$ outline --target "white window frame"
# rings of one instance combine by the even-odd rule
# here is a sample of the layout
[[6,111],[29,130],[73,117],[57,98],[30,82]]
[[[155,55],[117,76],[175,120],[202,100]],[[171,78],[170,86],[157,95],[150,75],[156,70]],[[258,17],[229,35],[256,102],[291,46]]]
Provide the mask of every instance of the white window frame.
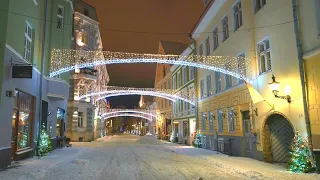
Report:
[[[32,27],[26,20],[26,26],[24,36],[25,37],[24,40],[24,60],[25,60],[30,63],[32,63],[32,50],[33,44],[32,40],[33,36],[32,38],[33,32],[31,31],[33,31]],[[28,45],[28,41],[29,43],[29,48]]]
[[228,113],[228,132],[230,133],[234,133],[235,131],[235,122],[234,111],[233,107],[229,107],[228,109],[227,107]]
[[173,86],[174,91],[176,88],[177,90],[176,85],[176,75],[173,76],[173,82],[172,80]]
[[[238,30],[243,24],[243,20],[242,5],[241,0],[240,0],[238,1],[237,1],[233,7],[233,11],[234,27],[234,31]],[[240,9],[239,7],[239,3],[241,7]],[[238,17],[240,18],[235,18]]]
[[199,49],[199,55],[202,56],[203,56],[203,44],[200,44]]
[[[59,30],[63,30],[64,28],[64,7],[60,5],[58,5],[57,19],[57,29]],[[61,19],[61,28],[58,28],[59,27],[58,23],[59,24],[58,18],[59,19]],[[61,10],[62,8],[62,15],[58,14],[60,8]]]
[[[238,60],[237,64],[238,68],[237,66],[237,73],[246,76],[246,67],[245,60],[244,58],[246,57],[244,52],[240,53],[237,57],[237,62]],[[239,85],[240,83],[244,83],[244,80],[239,78],[238,77],[238,81]],[[245,69],[243,73],[242,71],[242,67],[240,66],[244,66]],[[240,63],[239,63],[240,61],[244,61],[244,65],[242,62]],[[240,70],[241,68],[241,72]]]
[[212,86],[212,75],[210,74],[209,73],[206,77],[206,86],[207,94],[206,92],[208,98],[210,96],[213,95]]
[[[84,112],[78,112],[78,127],[83,128],[84,126]],[[82,113],[82,116],[80,116],[80,113]]]
[[200,81],[200,99],[206,98],[205,97],[205,80],[203,77]]
[[256,13],[266,5],[266,0],[253,0],[253,9],[254,15]]
[[222,85],[221,80],[221,73],[217,71],[215,71],[215,89],[216,87],[215,92],[218,93],[222,91],[221,83]]
[[189,81],[194,79],[195,75],[195,67],[191,67],[190,65],[189,70]]
[[221,22],[222,20],[222,42],[223,42],[227,39],[229,38],[229,31],[228,20],[228,16],[226,15],[222,18]]
[[210,40],[209,36],[208,36],[205,41],[206,49],[206,56],[209,56],[210,54]]
[[213,132],[214,130],[214,124],[213,120],[214,122],[213,116],[213,112],[209,111],[208,113],[209,125],[209,131]]
[[185,65],[182,69],[182,77],[183,85],[187,83],[187,70]]
[[177,89],[178,89],[182,86],[181,83],[181,72],[180,69],[177,73]]
[[206,117],[205,112],[203,112],[201,113],[202,123],[202,131],[206,131]]
[[[272,71],[271,53],[270,38],[268,37],[264,39],[257,44],[258,55],[259,73],[262,74],[267,72]],[[264,60],[264,70],[262,67],[262,63]],[[262,52],[261,48],[262,46],[261,47],[262,44],[264,48]],[[269,48],[267,48],[267,41],[269,45]],[[269,58],[268,56],[269,53]],[[263,57],[264,59],[261,58]]]
[[212,33],[213,39],[212,37],[213,41],[213,51],[216,50],[219,46],[219,38],[218,27],[216,24],[215,27],[213,29]]
[[217,109],[217,114],[218,118],[217,116],[218,120],[218,132],[223,132],[224,127],[223,126],[223,118],[224,120],[223,113],[223,112],[220,108],[218,111]]

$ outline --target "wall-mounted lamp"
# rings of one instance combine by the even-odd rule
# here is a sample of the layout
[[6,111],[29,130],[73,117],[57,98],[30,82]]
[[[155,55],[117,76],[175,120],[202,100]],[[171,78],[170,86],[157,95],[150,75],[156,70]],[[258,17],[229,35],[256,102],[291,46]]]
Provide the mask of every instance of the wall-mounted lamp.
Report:
[[270,83],[268,83],[273,93],[276,98],[279,98],[287,100],[288,103],[291,103],[291,98],[289,94],[290,92],[291,91],[287,89],[285,92],[287,94],[284,96],[279,96],[278,94],[279,90],[280,82],[277,82],[275,79],[274,75],[272,75],[272,82]]

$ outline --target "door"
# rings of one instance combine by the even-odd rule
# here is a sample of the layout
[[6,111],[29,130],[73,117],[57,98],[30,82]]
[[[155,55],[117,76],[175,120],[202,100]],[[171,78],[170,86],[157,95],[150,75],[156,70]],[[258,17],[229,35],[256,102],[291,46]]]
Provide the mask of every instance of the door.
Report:
[[289,157],[289,151],[292,140],[294,137],[294,132],[291,125],[289,123],[283,116],[279,115],[273,121],[270,125],[271,138],[271,150],[273,158],[273,162],[280,163],[286,163]]
[[17,126],[18,120],[17,122],[18,115],[18,111],[16,110],[13,111],[12,122],[12,134],[11,143],[12,153],[12,157],[10,158],[14,159],[15,154],[17,147]]
[[252,157],[252,142],[251,127],[249,111],[242,111],[243,128],[244,142],[244,156],[247,157]]

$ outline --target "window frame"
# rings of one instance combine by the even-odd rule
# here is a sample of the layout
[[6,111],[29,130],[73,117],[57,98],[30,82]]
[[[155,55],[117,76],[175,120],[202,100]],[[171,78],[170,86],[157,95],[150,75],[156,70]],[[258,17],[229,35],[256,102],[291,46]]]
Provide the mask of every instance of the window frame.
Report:
[[[229,107],[228,109],[227,107],[228,113],[228,132],[230,133],[234,133],[235,131],[235,122],[234,111],[233,107]],[[231,127],[232,124],[232,129]]]
[[206,131],[206,120],[205,116],[206,118],[205,112],[201,112],[201,114],[202,118],[201,116],[202,124],[202,131]]
[[[233,6],[233,17],[234,27],[234,31],[237,31],[243,24],[243,19],[242,4],[241,0],[238,0]],[[237,17],[239,16],[241,18],[237,19],[236,16],[237,15],[238,15]],[[240,7],[239,9],[239,5],[240,3]]]
[[[272,71],[272,62],[271,53],[270,38],[268,37],[264,38],[264,39],[257,43],[257,53],[258,61],[259,71],[259,75]],[[262,61],[264,61],[264,70],[263,72],[262,65]],[[261,52],[261,44],[263,44],[264,49]],[[268,42],[269,46],[268,50],[266,47],[266,43],[267,44],[266,42]],[[262,56],[265,59],[263,60],[261,59]],[[269,54],[269,58],[267,57],[268,55],[266,54]],[[270,65],[270,69],[268,69],[269,67]]]
[[[78,116],[77,115],[78,121],[78,127],[80,128],[84,128],[84,112],[80,112],[78,110]],[[81,125],[80,127],[79,125],[79,121]],[[82,116],[79,115],[81,113],[82,113]]]
[[200,81],[200,99],[206,98],[205,97],[205,80],[203,77]]
[[200,44],[199,49],[199,55],[202,56],[203,56],[203,44]]
[[[57,30],[61,30],[62,32],[64,28],[64,16],[65,12],[64,14],[65,10],[64,7],[62,5],[58,5],[57,20]],[[61,28],[60,29],[58,28],[59,26],[59,20],[58,22],[59,17],[61,20]],[[58,13],[60,8],[62,9],[62,15],[61,15]]]
[[212,94],[213,96],[212,87],[212,77],[211,73],[207,75],[206,78],[206,85],[207,97],[211,96]]
[[223,113],[222,109],[218,109],[217,112],[217,114],[218,118],[217,116],[218,120],[218,132],[223,132],[224,130],[223,124],[224,120]]
[[[222,91],[222,89],[221,84],[222,86],[221,79],[221,73],[217,71],[215,71],[215,92],[218,93]],[[220,76],[217,76],[218,75]]]
[[173,83],[173,88],[174,90],[177,89],[176,86],[176,75],[173,76],[172,85]]
[[205,40],[206,50],[206,56],[209,56],[210,54],[210,39],[208,35]]
[[[229,38],[229,21],[227,13],[221,20],[222,22],[222,42],[223,42]],[[225,20],[226,18],[226,22]]]
[[212,31],[212,33],[213,39],[212,37],[213,41],[213,51],[216,50],[219,46],[219,38],[218,27],[219,26],[215,25]]
[[182,85],[181,80],[182,80],[181,76],[181,72],[180,69],[177,73],[177,89],[179,89]]
[[[32,27],[28,21],[26,21],[26,26],[24,34],[24,60],[25,60],[31,64],[32,62],[32,55],[33,39],[33,31]],[[31,49],[28,49],[28,45],[27,42],[29,42],[29,48]],[[29,60],[27,57],[27,53],[30,53],[28,54]],[[29,33],[30,31],[30,35],[29,37]]]
[[182,81],[183,83],[182,82],[183,85],[187,83],[187,67],[185,66],[183,67],[182,68]]
[[[254,14],[255,14],[265,6],[267,1],[265,0],[253,0],[253,10]],[[257,6],[258,4],[259,6],[260,7]],[[264,1],[264,5],[263,3]]]
[[214,131],[214,125],[213,112],[211,111],[208,112],[209,122],[209,131],[212,132]]

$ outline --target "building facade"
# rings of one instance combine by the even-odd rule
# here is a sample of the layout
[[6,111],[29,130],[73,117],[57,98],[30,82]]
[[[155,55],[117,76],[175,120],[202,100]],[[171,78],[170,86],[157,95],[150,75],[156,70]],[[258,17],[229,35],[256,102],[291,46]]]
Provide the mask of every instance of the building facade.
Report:
[[[195,106],[187,102],[181,100],[177,100],[177,101],[173,103],[172,129],[172,133],[174,133],[174,137],[177,137],[177,141],[184,144],[191,145],[194,139],[196,131],[196,125]],[[183,94],[195,98],[195,68],[190,66],[173,65],[170,70],[172,74],[173,89],[174,89],[176,93]],[[193,54],[192,46],[186,48],[181,54],[181,56],[189,56]]]
[[297,19],[298,27],[295,29],[297,33],[298,38],[300,38],[300,44],[301,46],[297,48],[301,55],[304,67],[304,73],[306,81],[306,101],[308,105],[308,109],[309,115],[312,143],[314,151],[318,154],[320,153],[320,70],[319,72],[320,66],[319,60],[320,58],[320,39],[319,41],[320,33],[320,14],[319,10],[320,2],[319,0],[310,1],[304,2],[306,1],[297,0],[296,4],[292,4],[294,9],[297,13]]
[[[54,148],[56,145],[56,136],[60,136],[64,135],[65,125],[65,113],[67,109],[67,99],[69,95],[69,83],[57,78],[48,78],[51,54],[50,53],[52,48],[65,48],[70,49],[72,41],[72,27],[67,25],[72,23],[73,17],[73,5],[72,1],[57,0],[50,0],[26,1],[21,7],[21,1],[17,0],[1,1],[1,8],[7,11],[1,11],[0,21],[6,23],[2,25],[0,38],[1,46],[0,51],[1,59],[0,64],[2,84],[0,106],[0,113],[2,117],[0,128],[2,135],[0,139],[0,168],[8,165],[13,160],[18,160],[27,157],[33,156],[37,145],[37,136],[42,128],[46,128],[49,132]],[[46,21],[40,21],[37,19],[42,19],[46,17]]]
[[[70,94],[68,102],[68,117],[67,136],[73,141],[93,141],[95,138],[95,131],[98,129],[94,126],[100,124],[99,115],[102,109],[98,106],[106,107],[106,102],[97,102],[97,97],[89,97],[85,99],[78,99],[81,95],[89,93],[94,90],[98,90],[106,86],[109,82],[109,78],[106,66],[95,66],[97,67],[77,68],[71,73],[70,82]],[[80,0],[77,0],[73,3],[75,4],[74,23],[74,34],[73,49],[80,51],[102,51],[102,44],[99,29],[99,25],[95,8],[87,4]],[[75,61],[81,61],[81,58],[85,58],[79,56],[79,59],[75,59]],[[101,57],[103,60],[103,55],[101,52]]]
[[[273,0],[266,1],[222,0],[212,0],[194,28],[191,35],[196,44],[197,55],[225,56],[238,57],[236,62],[225,63],[226,69],[236,64],[233,68],[238,68],[246,58],[251,59],[251,65],[246,67],[245,71],[238,73],[251,75],[254,81],[248,84],[227,74],[199,69],[197,71],[197,76],[198,122],[198,131],[202,136],[202,147],[217,150],[236,156],[244,156],[268,162],[287,162],[289,146],[294,136],[295,129],[299,131],[306,137],[307,134],[301,84],[300,78],[292,12],[292,0],[279,1]],[[272,82],[273,74],[280,83],[279,95],[291,95],[291,102],[280,98],[276,98],[268,83]],[[260,94],[261,101],[251,95],[252,89]]]

